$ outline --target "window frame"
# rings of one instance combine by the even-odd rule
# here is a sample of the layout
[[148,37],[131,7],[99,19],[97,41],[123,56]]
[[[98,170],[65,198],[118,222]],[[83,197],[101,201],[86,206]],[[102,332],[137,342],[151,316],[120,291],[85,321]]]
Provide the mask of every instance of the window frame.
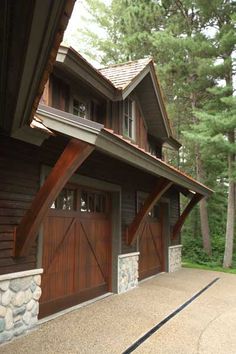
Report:
[[[87,100],[80,96],[73,94],[71,95],[70,104],[70,113],[82,119],[90,119],[90,109],[89,102]],[[83,104],[85,107],[85,116],[83,117],[74,113],[74,102],[75,100],[78,101],[79,104]]]
[[[124,137],[128,138],[134,141],[136,140],[136,107],[135,100],[130,97],[127,97],[123,102],[123,133]],[[126,118],[127,120],[127,134],[126,131],[126,127],[125,129],[126,123]],[[126,111],[126,103],[127,105],[127,114]],[[131,130],[130,127],[130,122],[131,124]],[[131,108],[131,113],[130,110],[130,106]],[[131,107],[130,105],[131,102]]]

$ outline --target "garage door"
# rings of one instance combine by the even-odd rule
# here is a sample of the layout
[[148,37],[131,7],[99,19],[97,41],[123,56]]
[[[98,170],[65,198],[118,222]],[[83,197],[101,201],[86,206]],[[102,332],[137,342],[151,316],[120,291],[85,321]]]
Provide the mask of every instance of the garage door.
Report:
[[109,291],[110,284],[111,262],[111,240],[110,199],[109,194],[101,191],[97,191],[70,185],[63,189],[59,196],[52,206],[48,216],[44,224],[44,231],[42,264],[44,271],[42,278],[42,295],[40,301],[40,318],[93,298]]
[[[162,231],[162,226],[160,208],[157,204],[153,209],[146,218],[141,230],[139,237],[139,250],[140,254],[139,259],[139,280],[149,277],[158,273],[163,270],[163,254]],[[142,203],[142,201],[139,202]]]

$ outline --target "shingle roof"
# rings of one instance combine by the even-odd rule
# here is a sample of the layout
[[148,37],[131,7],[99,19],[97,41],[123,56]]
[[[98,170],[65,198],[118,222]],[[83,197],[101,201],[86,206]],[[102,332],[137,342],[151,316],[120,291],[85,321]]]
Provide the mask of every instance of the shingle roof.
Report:
[[138,74],[140,74],[152,60],[151,58],[144,58],[146,59],[141,59],[120,64],[113,65],[106,67],[98,69],[100,73],[112,82],[114,86],[118,89],[125,89],[135,78]]

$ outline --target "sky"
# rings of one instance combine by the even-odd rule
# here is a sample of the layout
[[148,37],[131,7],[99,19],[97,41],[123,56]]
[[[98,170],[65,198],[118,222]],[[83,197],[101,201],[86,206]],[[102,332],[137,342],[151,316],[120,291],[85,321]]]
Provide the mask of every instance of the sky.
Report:
[[[67,45],[72,47],[79,52],[93,65],[97,68],[101,67],[99,61],[93,60],[85,54],[86,50],[86,44],[81,39],[80,31],[88,26],[88,20],[91,16],[86,8],[86,0],[76,0],[74,8],[70,20],[64,35],[63,44]],[[89,29],[97,33],[102,37],[105,36],[105,32],[94,23],[93,24],[92,19],[89,23]],[[111,0],[102,0],[106,3],[109,4]]]

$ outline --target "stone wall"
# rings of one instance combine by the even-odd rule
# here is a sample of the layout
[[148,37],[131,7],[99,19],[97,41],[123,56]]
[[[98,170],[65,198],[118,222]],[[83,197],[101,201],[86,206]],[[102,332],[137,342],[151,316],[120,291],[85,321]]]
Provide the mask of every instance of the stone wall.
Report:
[[135,252],[131,253],[125,254],[118,256],[118,293],[122,293],[127,291],[137,286],[138,284],[138,268],[139,252]]
[[41,295],[41,277],[42,269],[35,269],[32,270],[2,275],[0,277],[0,343],[11,340],[15,336],[19,336],[29,329],[35,326],[38,320],[39,304],[39,299]]
[[180,269],[181,269],[182,251],[182,245],[176,245],[174,246],[170,246],[168,251],[169,269],[168,271],[170,272],[174,272]]

